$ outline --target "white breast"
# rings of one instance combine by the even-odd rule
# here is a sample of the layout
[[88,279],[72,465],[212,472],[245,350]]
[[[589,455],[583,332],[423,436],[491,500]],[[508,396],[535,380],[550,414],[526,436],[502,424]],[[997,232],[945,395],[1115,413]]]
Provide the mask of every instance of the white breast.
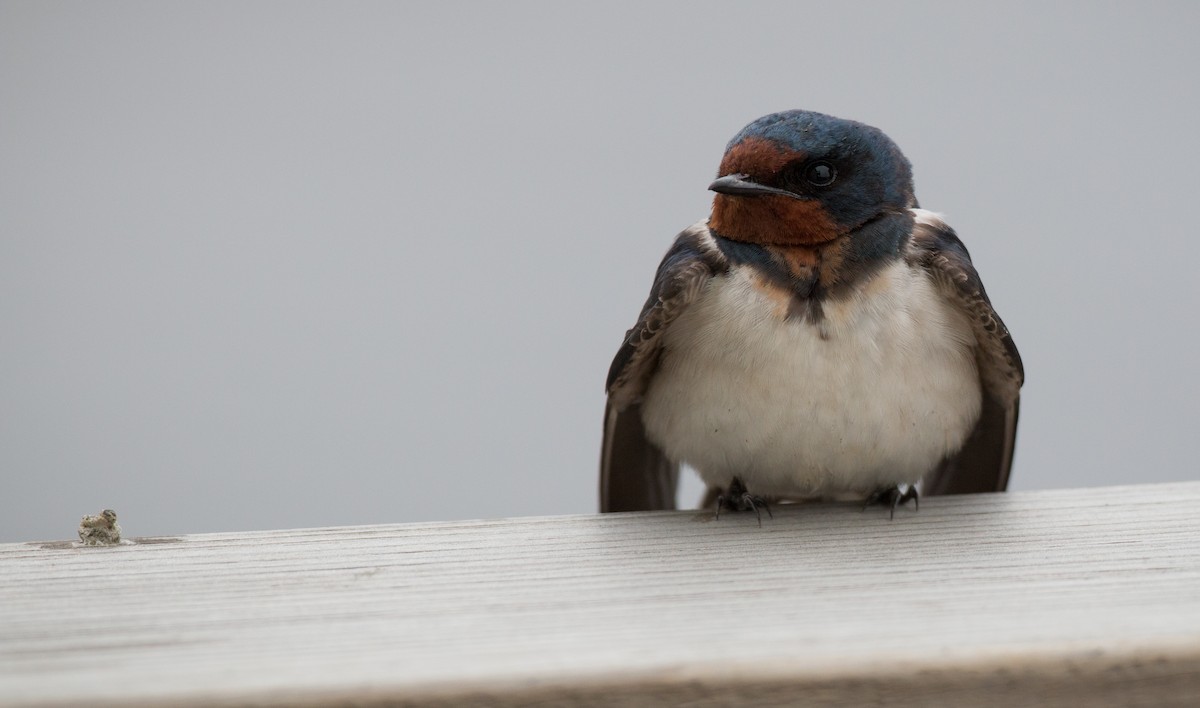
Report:
[[824,334],[811,321],[785,320],[786,307],[754,281],[754,274],[743,266],[715,279],[666,331],[664,355],[644,398],[643,417],[649,434],[673,459],[691,464],[708,484],[724,487],[737,475],[752,493],[770,496],[826,496],[848,493],[863,494],[898,483],[915,483],[947,455],[959,450],[980,414],[981,396],[970,323],[944,300],[921,272],[899,261],[880,272],[846,299],[824,301]]

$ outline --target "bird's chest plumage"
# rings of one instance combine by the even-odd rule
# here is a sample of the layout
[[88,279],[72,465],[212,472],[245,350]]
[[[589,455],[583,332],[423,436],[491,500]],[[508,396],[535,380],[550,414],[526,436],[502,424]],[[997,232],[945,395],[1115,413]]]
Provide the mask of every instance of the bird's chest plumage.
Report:
[[887,266],[844,296],[823,301],[820,321],[789,315],[789,295],[763,283],[749,266],[739,266],[709,282],[702,293],[666,332],[662,358],[643,399],[643,417],[648,433],[672,459],[690,463],[710,485],[725,487],[735,475],[755,494],[778,496],[826,496],[844,493],[865,493],[897,483],[914,483],[962,445],[980,414],[981,396],[972,331],[964,316],[945,303],[924,274],[901,261]]

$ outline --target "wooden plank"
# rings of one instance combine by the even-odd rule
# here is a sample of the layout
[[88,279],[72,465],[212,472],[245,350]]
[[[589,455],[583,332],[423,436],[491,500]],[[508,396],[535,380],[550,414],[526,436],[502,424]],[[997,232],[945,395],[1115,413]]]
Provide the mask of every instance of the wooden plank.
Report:
[[888,520],[886,510],[819,504],[779,509],[759,527],[751,516],[680,512],[538,518],[196,535],[111,548],[77,548],[64,543],[0,545],[0,705],[402,704],[485,705],[842,705],[1200,705],[1200,482],[931,499]]

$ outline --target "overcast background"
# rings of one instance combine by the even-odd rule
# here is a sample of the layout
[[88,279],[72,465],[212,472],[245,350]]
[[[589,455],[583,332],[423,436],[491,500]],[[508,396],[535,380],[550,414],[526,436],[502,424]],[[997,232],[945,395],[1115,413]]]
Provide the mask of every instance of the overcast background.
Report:
[[1027,372],[1012,489],[1032,489],[1200,478],[1194,454],[1200,410],[1197,364],[1197,197],[1200,192],[1200,4],[726,3],[678,4],[2,3],[0,16],[0,541],[72,537],[80,515],[114,507],[129,535],[588,512],[596,508],[596,471],[606,367],[647,292],[658,260],[678,231],[709,213],[711,181],[726,141],[751,119],[778,110],[803,106],[884,128],[913,160],[921,205],[945,213],[964,239],[1024,358]]

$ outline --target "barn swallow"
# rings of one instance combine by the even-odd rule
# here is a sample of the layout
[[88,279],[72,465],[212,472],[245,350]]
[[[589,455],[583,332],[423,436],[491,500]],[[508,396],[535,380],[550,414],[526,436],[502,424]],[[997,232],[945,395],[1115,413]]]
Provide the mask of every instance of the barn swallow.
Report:
[[964,244],[938,214],[918,208],[909,162],[892,140],[875,127],[814,112],[795,110],[768,115],[749,124],[729,142],[711,189],[715,194],[710,217],[682,231],[664,257],[637,323],[627,333],[609,371],[600,481],[602,511],[672,509],[680,465],[692,466],[708,487],[707,502],[717,508],[760,512],[773,500],[855,498],[895,505],[926,495],[1004,491],[1009,479],[1024,369],[1011,335],[993,308]]

